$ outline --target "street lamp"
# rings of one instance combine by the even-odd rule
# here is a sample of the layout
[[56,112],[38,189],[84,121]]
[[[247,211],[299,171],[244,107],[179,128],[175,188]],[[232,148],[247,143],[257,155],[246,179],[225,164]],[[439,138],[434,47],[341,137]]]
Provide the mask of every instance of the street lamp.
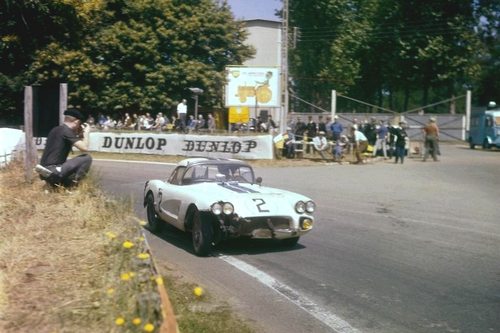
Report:
[[189,88],[189,89],[195,96],[194,95],[195,103],[195,115],[194,117],[196,121],[198,117],[198,96],[204,92],[203,89],[194,87],[193,88]]

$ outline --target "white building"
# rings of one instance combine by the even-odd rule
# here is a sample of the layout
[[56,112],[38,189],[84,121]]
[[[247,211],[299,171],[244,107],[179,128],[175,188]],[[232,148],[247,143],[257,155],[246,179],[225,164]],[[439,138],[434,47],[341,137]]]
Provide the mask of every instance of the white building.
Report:
[[[260,19],[253,19],[243,21],[246,26],[246,29],[248,33],[246,44],[251,46],[255,49],[256,53],[253,58],[248,60],[243,63],[244,66],[257,67],[278,67],[280,73],[282,60],[281,53],[281,46],[282,26],[281,21],[266,20]],[[279,121],[280,119],[280,108],[265,108],[257,107],[250,111],[252,117],[256,117],[262,114],[262,112],[272,115],[274,120]]]

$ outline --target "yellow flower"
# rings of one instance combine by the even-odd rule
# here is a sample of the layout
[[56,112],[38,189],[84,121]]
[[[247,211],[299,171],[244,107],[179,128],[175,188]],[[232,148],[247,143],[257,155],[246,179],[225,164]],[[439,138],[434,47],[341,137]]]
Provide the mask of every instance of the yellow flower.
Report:
[[163,281],[162,277],[161,276],[156,278],[156,282],[158,286],[162,286],[164,284]]
[[155,328],[153,324],[147,323],[149,324],[144,325],[144,331],[149,332],[153,332]]
[[131,278],[135,277],[136,273],[134,272],[130,272],[128,273]]
[[124,324],[125,323],[125,319],[122,317],[118,317],[117,319],[116,317],[115,324],[119,326],[120,326]]
[[134,247],[134,243],[133,243],[129,241],[124,241],[126,242],[122,242],[124,243],[122,244],[124,248],[129,249],[133,247]]
[[137,258],[142,259],[149,259],[150,257],[151,256],[147,253],[141,253],[137,255]]
[[139,242],[142,242],[146,239],[142,236],[141,236],[137,238]]
[[129,273],[122,273],[120,276],[121,280],[126,281],[130,280],[131,276],[130,277]]
[[111,240],[115,239],[116,238],[116,234],[110,231],[109,231],[104,234]]
[[141,322],[142,322],[140,318],[134,318],[132,321],[133,324],[137,326],[141,324]]
[[140,220],[139,223],[141,226],[146,226],[147,224],[147,222],[143,220]]
[[112,295],[114,292],[115,291],[114,288],[110,288],[107,290],[107,294],[110,295]]

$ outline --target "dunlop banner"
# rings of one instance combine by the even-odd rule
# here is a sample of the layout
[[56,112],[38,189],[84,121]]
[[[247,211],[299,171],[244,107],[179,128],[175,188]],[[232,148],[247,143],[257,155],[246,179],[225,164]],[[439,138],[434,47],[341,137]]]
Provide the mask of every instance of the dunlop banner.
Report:
[[[90,151],[121,153],[157,154],[162,155],[178,155],[190,157],[203,157],[226,158],[249,159],[273,159],[273,144],[271,135],[247,136],[224,136],[177,134],[145,133],[124,133],[102,132],[91,132],[89,139]],[[36,138],[35,143],[38,149],[44,149],[46,138]]]

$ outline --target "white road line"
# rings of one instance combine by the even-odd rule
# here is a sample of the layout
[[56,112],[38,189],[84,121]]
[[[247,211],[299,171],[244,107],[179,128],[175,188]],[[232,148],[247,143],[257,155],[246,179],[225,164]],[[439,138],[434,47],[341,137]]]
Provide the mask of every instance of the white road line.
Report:
[[280,282],[266,273],[261,271],[255,267],[231,256],[219,255],[218,257],[243,272],[255,278],[260,282],[285,297],[317,319],[338,333],[360,333],[360,331],[354,328],[348,323],[334,314],[322,308],[306,297],[301,295],[290,287]]

